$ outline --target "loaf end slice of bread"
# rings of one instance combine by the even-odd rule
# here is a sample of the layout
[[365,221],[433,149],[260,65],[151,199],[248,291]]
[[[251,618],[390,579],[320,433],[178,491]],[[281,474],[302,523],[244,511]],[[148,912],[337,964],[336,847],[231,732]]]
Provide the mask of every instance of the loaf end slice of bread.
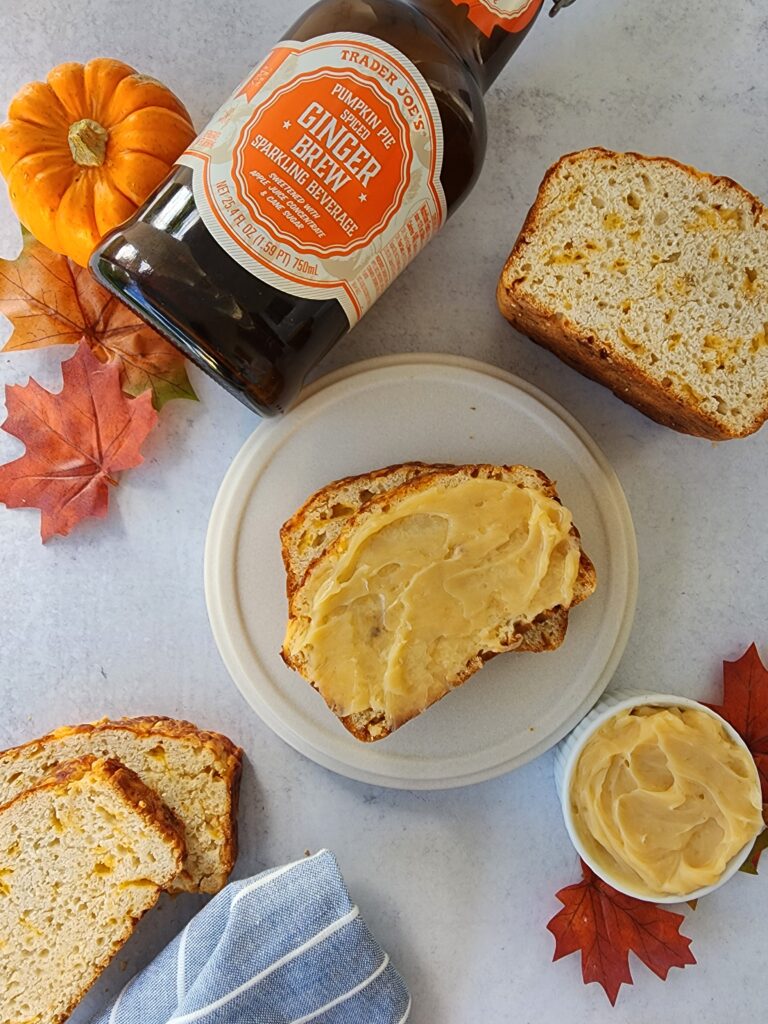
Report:
[[[333,481],[313,494],[281,528],[281,546],[286,575],[287,594],[290,606],[310,566],[333,544],[348,520],[365,508],[371,500],[410,481],[428,474],[456,467],[445,463],[408,462]],[[539,653],[559,647],[565,638],[568,622],[568,609],[558,608],[523,627],[519,651]],[[578,591],[574,599],[574,604],[583,599]]]
[[181,871],[170,887],[171,891],[217,892],[226,882],[237,856],[237,813],[242,751],[224,735],[199,729],[190,722],[162,717],[147,716],[63,727],[41,738],[0,753],[0,805],[34,784],[59,763],[88,754],[117,759],[134,771],[153,789],[185,825],[188,853]]
[[135,773],[116,761],[88,756],[60,765],[54,772],[0,809],[0,1023],[14,1024],[60,1024],[66,1017],[132,932],[139,918],[156,903],[160,893],[179,872],[185,851],[182,825]]
[[498,283],[497,298],[502,313],[516,328],[657,421],[683,432],[716,440],[742,437],[756,431],[768,417],[768,213],[760,201],[732,180],[706,174],[670,159],[594,148],[562,157],[547,173]]
[[[316,688],[321,688],[313,681],[300,640],[302,618],[307,616],[305,587],[311,583],[313,574],[343,549],[357,527],[384,505],[391,507],[421,489],[451,485],[475,477],[514,481],[517,486],[531,488],[560,503],[554,485],[542,472],[521,466],[443,466],[427,467],[425,472],[413,473],[409,463],[406,482],[368,499],[358,512],[348,516],[332,542],[308,568],[301,584],[294,592],[290,605],[290,618],[282,655],[287,664],[301,674]],[[506,623],[495,651],[480,650],[469,658],[459,671],[431,694],[427,706],[465,681],[489,659],[506,650],[540,651],[553,649],[563,643],[568,621],[568,608],[557,606],[539,615],[532,622]],[[392,723],[381,709],[372,707],[349,714],[342,714],[332,706],[347,729],[359,740],[368,742],[383,738],[404,722]],[[578,529],[571,525],[572,544],[578,547],[578,570],[569,607],[586,599],[596,588],[595,568],[581,547]],[[398,467],[390,467],[379,474],[390,473],[396,478]],[[349,484],[355,477],[343,481],[350,499]]]

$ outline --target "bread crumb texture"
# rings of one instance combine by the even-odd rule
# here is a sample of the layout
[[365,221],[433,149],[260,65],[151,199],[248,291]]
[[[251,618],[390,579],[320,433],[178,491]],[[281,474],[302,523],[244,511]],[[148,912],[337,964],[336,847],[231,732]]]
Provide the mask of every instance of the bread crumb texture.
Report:
[[739,437],[757,430],[768,416],[768,218],[763,204],[730,179],[713,177],[671,160],[592,149],[567,156],[550,169],[504,271],[498,292],[501,309],[512,323],[659,420],[689,432],[717,438]]
[[57,1024],[64,1019],[133,930],[138,919],[156,902],[160,890],[178,873],[184,854],[183,829],[138,778],[118,762],[88,757],[58,767],[56,772],[0,809],[0,1024]]
[[222,735],[200,730],[188,722],[160,717],[143,717],[63,727],[40,739],[0,753],[0,804],[5,803],[40,779],[60,762],[86,755],[115,758],[138,774],[184,824],[188,851],[183,868],[170,887],[172,891],[217,892],[226,882],[237,856],[237,809],[242,751]]

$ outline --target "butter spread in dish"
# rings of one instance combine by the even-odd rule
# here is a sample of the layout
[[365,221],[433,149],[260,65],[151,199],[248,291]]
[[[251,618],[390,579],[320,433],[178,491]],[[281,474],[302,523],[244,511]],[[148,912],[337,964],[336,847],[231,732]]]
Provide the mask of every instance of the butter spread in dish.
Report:
[[715,716],[697,708],[647,706],[625,709],[606,721],[586,743],[573,772],[569,797],[573,822],[582,844],[606,878],[646,896],[687,895],[719,881],[731,859],[759,834],[762,824],[760,784],[755,764],[748,751],[730,735]]

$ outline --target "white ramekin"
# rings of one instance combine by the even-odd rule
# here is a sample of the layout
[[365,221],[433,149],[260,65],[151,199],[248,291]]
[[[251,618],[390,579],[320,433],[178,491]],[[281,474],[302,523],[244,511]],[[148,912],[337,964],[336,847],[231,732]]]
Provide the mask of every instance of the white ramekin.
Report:
[[[718,880],[714,883],[686,894],[651,896],[634,890],[624,883],[610,876],[590,855],[581,842],[572,817],[569,796],[572,779],[578,759],[587,742],[600,726],[622,710],[645,705],[684,707],[699,710],[715,718],[730,736],[752,759],[752,755],[741,737],[727,721],[706,706],[692,699],[668,694],[631,692],[618,690],[604,695],[574,729],[555,747],[554,758],[555,780],[562,807],[566,829],[577,852],[594,873],[620,892],[644,901],[662,904],[678,903],[699,898],[712,892],[724,884],[737,872],[749,853],[763,826],[729,862]],[[759,776],[755,764],[755,780],[759,788]]]

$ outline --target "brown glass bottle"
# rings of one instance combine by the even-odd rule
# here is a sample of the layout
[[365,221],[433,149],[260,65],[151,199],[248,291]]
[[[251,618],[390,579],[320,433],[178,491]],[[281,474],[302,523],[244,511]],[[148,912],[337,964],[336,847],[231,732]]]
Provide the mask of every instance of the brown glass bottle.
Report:
[[[351,326],[337,298],[310,298],[293,295],[255,276],[223,248],[204,225],[192,191],[192,170],[180,165],[131,220],[105,238],[90,259],[94,276],[227,389],[263,416],[284,412],[298,392],[309,370]],[[483,94],[527,33],[543,0],[532,0],[529,24],[516,33],[495,27],[488,36],[469,20],[467,7],[443,0],[322,0],[303,15],[284,37],[301,43],[334,33],[357,33],[390,44],[416,67],[432,92],[441,124],[444,148],[440,176],[448,216],[472,189],[482,165],[487,138]]]

